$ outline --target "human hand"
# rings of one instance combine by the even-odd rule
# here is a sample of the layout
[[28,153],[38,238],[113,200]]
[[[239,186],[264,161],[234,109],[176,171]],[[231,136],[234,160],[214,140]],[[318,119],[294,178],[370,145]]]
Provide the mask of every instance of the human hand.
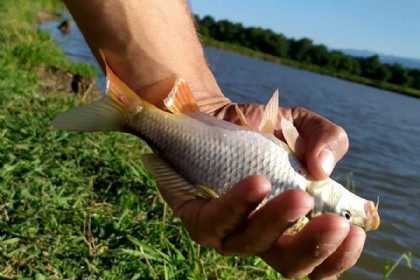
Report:
[[[213,246],[223,254],[259,255],[269,264],[284,275],[290,277],[301,277],[309,274],[312,279],[334,279],[336,275],[348,269],[355,264],[361,254],[366,236],[363,230],[355,226],[350,225],[339,216],[328,214],[313,218],[301,232],[294,236],[281,235],[290,223],[307,214],[313,206],[312,197],[302,191],[296,190],[286,192],[273,199],[256,212],[255,208],[270,192],[270,184],[263,177],[250,177],[241,182],[222,198],[208,202],[200,201],[186,206],[181,213],[198,213],[195,218],[187,215],[185,221],[194,239],[202,244]],[[344,130],[322,117],[303,108],[286,109],[280,107],[279,118],[286,118],[294,123],[301,136],[297,144],[296,151],[312,176],[316,179],[322,179],[330,175],[337,161],[341,159],[348,149],[348,139]],[[265,107],[259,105],[238,105],[253,127],[258,127]],[[216,117],[239,124],[239,119],[235,112],[233,105],[229,105],[216,112]],[[279,138],[283,137],[280,127],[274,132]]]
[[[365,238],[364,230],[350,225],[339,216],[330,214],[322,215],[311,220],[302,231],[293,236],[283,234],[288,227],[301,217],[305,216],[313,207],[313,198],[308,194],[300,190],[290,190],[272,199],[256,211],[256,209],[271,192],[271,185],[264,177],[255,176],[243,179],[221,198],[209,200],[191,197],[187,200],[176,200],[163,193],[177,216],[181,217],[192,238],[199,244],[213,247],[221,253],[227,255],[258,255],[276,270],[288,277],[301,277],[307,275],[314,279],[330,279],[354,265],[361,254]],[[336,163],[348,150],[348,139],[343,129],[318,115],[301,108],[291,109],[279,108],[278,119],[285,118],[294,123],[300,134],[295,148],[298,156],[314,178],[322,179],[330,175]],[[258,128],[263,115],[264,106],[251,104],[238,106],[246,117],[250,126]],[[215,116],[234,123],[239,123],[235,104],[229,104],[216,111]],[[274,132],[277,137],[283,138],[280,126]]]

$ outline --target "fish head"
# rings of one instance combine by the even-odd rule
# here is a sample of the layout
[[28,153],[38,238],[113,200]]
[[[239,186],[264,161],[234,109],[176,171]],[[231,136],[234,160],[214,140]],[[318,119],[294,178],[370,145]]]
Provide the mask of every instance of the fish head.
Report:
[[375,230],[379,227],[380,223],[380,217],[379,217],[377,205],[371,201],[365,199],[356,195],[348,190],[340,184],[331,179],[313,183],[308,187],[308,192],[314,196],[315,202],[313,213],[313,215],[318,215],[324,213],[335,213],[341,216],[351,223],[360,227],[366,231]]

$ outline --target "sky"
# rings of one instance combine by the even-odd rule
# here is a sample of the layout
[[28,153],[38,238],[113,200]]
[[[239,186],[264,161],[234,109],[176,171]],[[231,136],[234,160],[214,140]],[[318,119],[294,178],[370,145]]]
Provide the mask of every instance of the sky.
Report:
[[416,0],[320,0],[303,1],[299,0],[207,0],[190,0],[193,12],[201,16],[209,14],[216,19],[228,19],[235,22],[240,22],[247,26],[258,26],[268,28],[282,33],[288,37],[293,37],[297,38],[306,37],[313,39],[315,43],[322,43],[331,48],[340,49],[353,49],[368,50],[386,54],[420,59],[420,1]]

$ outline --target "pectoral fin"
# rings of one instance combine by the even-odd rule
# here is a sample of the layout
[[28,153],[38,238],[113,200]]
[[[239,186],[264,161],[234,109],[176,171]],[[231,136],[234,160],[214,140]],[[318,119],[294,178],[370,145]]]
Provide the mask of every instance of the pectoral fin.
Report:
[[158,187],[161,193],[164,198],[170,205],[174,205],[180,201],[185,201],[198,198],[196,197],[204,197],[204,195],[207,192],[189,182],[178,173],[166,162],[157,155],[155,154],[144,154],[142,158],[143,163],[156,179]]
[[234,104],[234,109],[239,119],[239,125],[243,127],[250,128],[251,128],[251,126],[245,115],[243,113],[237,104]]
[[175,114],[185,113],[200,112],[196,101],[188,85],[184,79],[178,78],[175,82],[173,88],[163,102],[166,109]]
[[202,185],[198,185],[197,188],[198,188],[200,193],[200,197],[207,199],[218,198],[219,198],[219,196],[214,190],[209,187]]
[[305,216],[299,219],[293,224],[289,227],[287,229],[284,233],[286,235],[295,235],[301,231],[309,221],[309,218]]
[[284,118],[281,121],[281,129],[284,137],[290,149],[294,152],[296,152],[296,144],[299,137],[299,133],[296,128],[291,121],[288,120]]

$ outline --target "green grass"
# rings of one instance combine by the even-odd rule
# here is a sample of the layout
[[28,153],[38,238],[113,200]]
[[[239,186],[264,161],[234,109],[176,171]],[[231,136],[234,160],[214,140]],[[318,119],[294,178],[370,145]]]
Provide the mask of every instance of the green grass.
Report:
[[253,57],[274,63],[281,64],[300,69],[331,76],[350,81],[386,90],[396,92],[415,97],[420,97],[420,90],[380,81],[373,80],[345,72],[340,72],[316,65],[313,64],[303,63],[287,58],[281,58],[254,50],[238,45],[230,43],[218,41],[209,37],[203,37],[202,40],[205,45],[212,47],[218,48],[248,56]]
[[[83,101],[83,96],[74,97],[68,90],[69,76],[78,73],[88,80],[94,78],[96,71],[88,65],[71,63],[47,35],[36,28],[40,18],[49,17],[63,8],[54,0],[34,1],[14,0],[2,0],[0,4],[0,111],[0,279],[273,279],[281,279],[281,276],[255,257],[222,257],[213,250],[198,246],[191,241],[179,220],[173,218],[171,212],[163,203],[157,192],[154,182],[144,170],[139,160],[140,155],[149,149],[138,138],[116,133],[78,134],[52,130],[50,123],[55,115]],[[384,277],[388,277],[405,257],[401,257],[393,264],[385,267]]]
[[404,253],[402,255],[392,263],[390,263],[386,264],[384,268],[383,279],[391,279],[391,275],[398,266],[400,266],[403,261],[404,261],[409,269],[413,268],[412,267],[412,252],[409,251]]
[[201,248],[190,240],[179,220],[174,219],[157,194],[154,182],[145,172],[139,160],[140,154],[148,148],[135,137],[116,133],[78,134],[52,130],[50,123],[54,116],[81,101],[63,87],[64,75],[77,73],[89,78],[96,74],[90,66],[70,63],[50,38],[36,29],[40,14],[60,10],[61,6],[54,1],[1,0],[0,5],[0,213],[0,279],[271,279],[278,279],[279,275],[257,258],[222,257],[211,249]]

